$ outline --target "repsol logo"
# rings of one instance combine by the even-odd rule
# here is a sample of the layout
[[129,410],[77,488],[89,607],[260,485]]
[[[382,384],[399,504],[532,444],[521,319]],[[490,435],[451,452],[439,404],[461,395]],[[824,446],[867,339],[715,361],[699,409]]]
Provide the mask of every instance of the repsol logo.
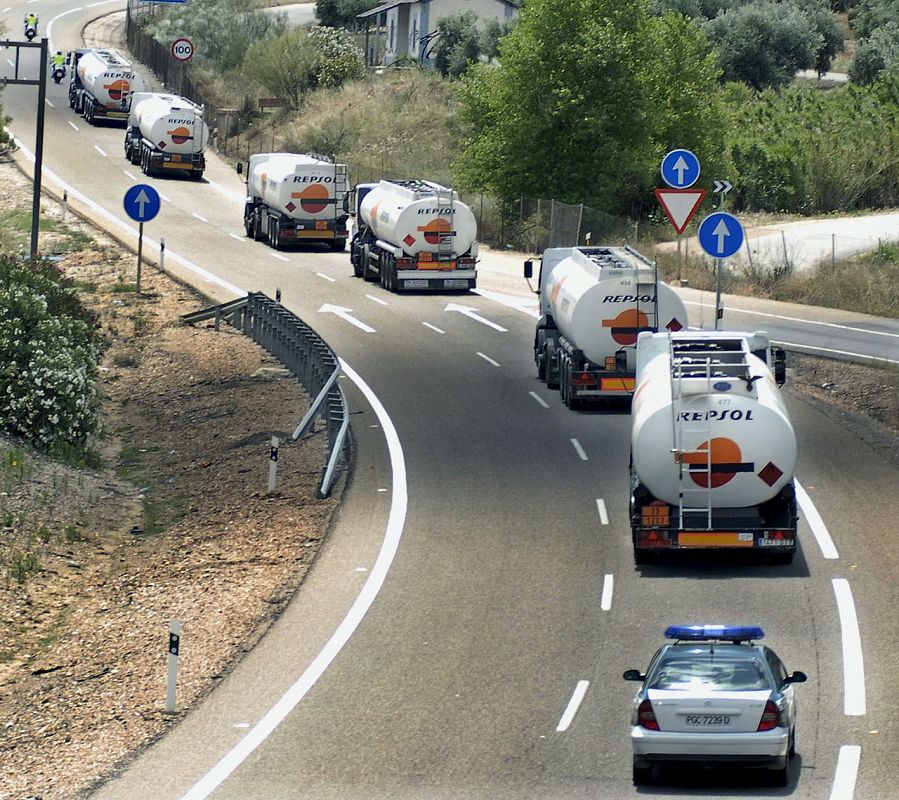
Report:
[[711,410],[707,412],[679,412],[679,421],[684,422],[711,420],[717,420],[750,421],[754,419],[753,414],[751,409],[746,410],[738,409],[727,409],[723,410]]
[[298,183],[310,183],[314,182],[319,183],[333,183],[335,180],[334,176],[293,176],[293,182]]
[[447,215],[454,214],[457,210],[453,207],[437,207],[433,208],[424,208],[418,209],[417,214],[420,215],[433,215],[437,214],[442,215]]
[[114,78],[131,79],[133,74],[119,71],[107,71],[103,73],[101,77],[106,78]]
[[603,302],[606,303],[631,303],[635,302],[646,303],[650,303],[655,302],[655,296],[645,295],[610,295],[604,297]]
[[192,119],[168,118],[168,123],[172,125],[179,125],[194,126],[194,120]]

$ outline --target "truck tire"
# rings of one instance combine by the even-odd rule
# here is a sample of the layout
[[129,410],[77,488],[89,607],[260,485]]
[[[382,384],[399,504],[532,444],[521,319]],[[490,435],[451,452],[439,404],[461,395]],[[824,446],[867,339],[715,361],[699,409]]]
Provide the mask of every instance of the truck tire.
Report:
[[370,266],[370,249],[368,245],[363,247],[362,256],[362,276],[364,281],[371,282],[378,280],[378,274],[372,270]]
[[544,347],[544,360],[546,375],[546,384],[549,389],[559,389],[559,384],[558,377],[553,374],[552,365],[553,356],[556,348],[552,340],[548,340]]
[[245,232],[247,237],[251,239],[255,239],[254,223],[253,220],[254,219],[252,214],[245,216],[244,221]]
[[191,170],[190,173],[191,178],[198,181],[202,179],[204,170]]
[[76,105],[76,101],[74,92],[70,89],[68,93],[68,100],[70,108],[74,110]]
[[354,277],[360,278],[363,274],[362,267],[362,263],[363,251],[362,247],[355,245],[351,245],[351,261],[353,268]]
[[92,116],[93,106],[91,102],[91,104],[83,103],[83,117],[87,123],[93,125],[93,114]]
[[346,238],[335,238],[331,243],[331,249],[336,252],[341,252],[345,250],[346,244]]
[[266,239],[265,218],[261,215],[257,209],[253,213],[253,239],[256,241],[262,241]]

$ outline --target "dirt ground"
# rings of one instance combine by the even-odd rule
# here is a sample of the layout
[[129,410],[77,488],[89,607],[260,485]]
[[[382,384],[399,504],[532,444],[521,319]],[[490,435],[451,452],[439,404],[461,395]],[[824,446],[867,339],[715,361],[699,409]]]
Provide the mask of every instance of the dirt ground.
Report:
[[[255,344],[225,326],[221,332],[180,324],[179,315],[202,307],[202,299],[151,269],[144,270],[143,296],[110,288],[134,280],[135,258],[70,216],[68,222],[95,242],[60,262],[64,273],[83,283],[82,301],[98,311],[108,346],[101,369],[104,433],[99,442],[103,466],[96,470],[63,467],[0,437],[0,516],[4,521],[0,558],[0,800],[73,800],[179,720],[164,714],[168,620],[179,618],[188,647],[182,657],[178,699],[182,712],[213,688],[234,662],[259,639],[301,583],[331,522],[339,498],[314,499],[327,444],[322,433],[281,447],[278,493],[266,495],[269,438],[274,434],[285,440],[309,404],[298,384]],[[849,422],[864,440],[899,461],[899,373],[791,355],[788,389]],[[0,208],[28,207],[31,185],[12,167],[3,165],[0,174],[5,189]],[[12,570],[27,549],[38,562],[21,583]],[[47,200],[44,212],[58,220],[60,207]],[[41,250],[53,252],[53,236],[43,235]]]

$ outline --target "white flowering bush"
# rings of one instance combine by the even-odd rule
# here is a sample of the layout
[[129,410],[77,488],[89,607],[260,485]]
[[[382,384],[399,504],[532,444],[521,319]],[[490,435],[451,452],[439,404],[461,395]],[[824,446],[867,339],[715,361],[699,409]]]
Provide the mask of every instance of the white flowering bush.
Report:
[[338,87],[351,80],[360,80],[366,76],[364,55],[354,42],[352,37],[347,31],[329,27],[317,26],[309,29],[309,37],[316,45],[320,53],[316,74],[316,85],[323,87]]
[[0,256],[0,429],[23,436],[32,443],[52,451],[86,446],[98,423],[96,368],[100,354],[99,342],[89,315],[79,303],[73,291],[49,264],[31,264],[11,256]]

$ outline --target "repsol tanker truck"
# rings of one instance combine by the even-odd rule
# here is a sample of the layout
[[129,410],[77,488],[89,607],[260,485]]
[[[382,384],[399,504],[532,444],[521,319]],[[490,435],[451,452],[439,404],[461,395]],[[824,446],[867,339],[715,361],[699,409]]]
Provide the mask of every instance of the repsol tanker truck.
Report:
[[132,164],[139,165],[146,175],[154,172],[185,173],[196,179],[202,178],[205,167],[205,148],[210,134],[204,119],[202,107],[185,98],[168,94],[141,92],[135,92],[132,97],[124,143],[125,155]]
[[[550,388],[558,388],[564,404],[575,409],[588,400],[631,397],[635,386],[637,335],[643,331],[677,331],[687,327],[688,317],[684,304],[672,288],[658,280],[656,264],[631,247],[554,247],[543,252],[539,275],[539,313],[534,342],[534,354],[538,376]],[[533,276],[533,261],[526,261],[523,274],[529,281]]]
[[760,332],[683,331],[675,333],[640,333],[637,344],[637,385],[632,401],[630,484],[630,513],[635,561],[641,564],[664,552],[682,550],[763,551],[779,563],[790,563],[797,549],[797,505],[793,478],[797,453],[795,433],[778,387],[785,382],[784,350],[771,348],[767,335]]
[[356,217],[356,230],[351,242],[351,261],[355,276],[368,281],[379,281],[382,287],[390,291],[415,290],[468,290],[476,288],[477,224],[473,213],[453,189],[423,180],[382,180],[376,184],[360,184],[355,187],[353,195]]
[[[244,223],[247,236],[259,241],[266,240],[276,251],[297,243],[327,243],[335,252],[344,250],[348,236],[345,200],[348,189],[347,168],[325,157],[312,154],[263,153],[250,156],[246,171],[247,193],[244,210]],[[237,165],[238,174],[244,170],[241,163]]]
[[135,72],[131,64],[120,52],[110,49],[85,49],[71,51],[68,59],[72,65],[72,75],[68,92],[70,107],[83,116],[88,123],[93,124],[99,119],[106,119],[127,121],[129,115],[132,93],[144,91],[144,82],[139,73]]

